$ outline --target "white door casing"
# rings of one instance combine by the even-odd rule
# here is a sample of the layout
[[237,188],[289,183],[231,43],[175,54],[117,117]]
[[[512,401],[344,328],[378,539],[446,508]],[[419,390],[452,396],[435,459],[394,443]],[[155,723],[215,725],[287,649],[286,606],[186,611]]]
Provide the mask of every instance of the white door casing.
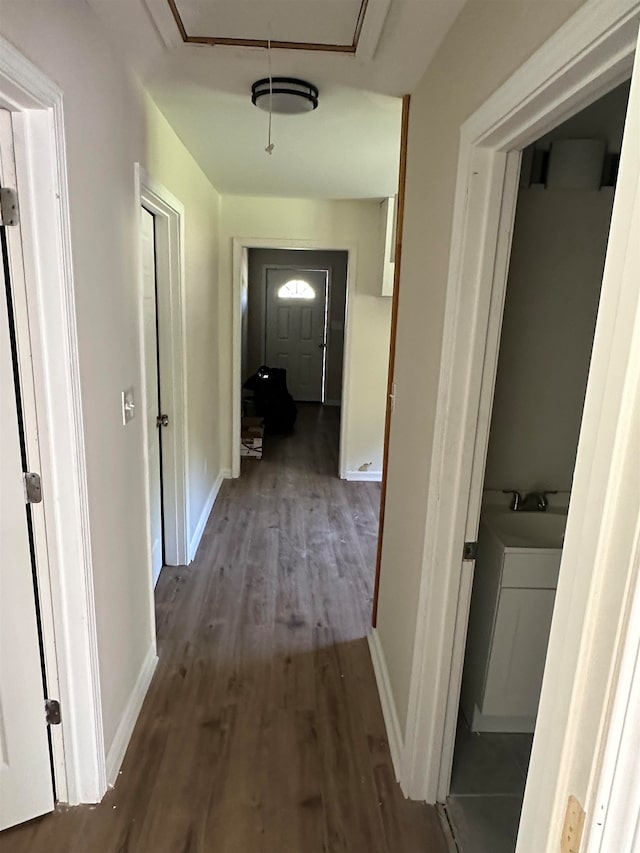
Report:
[[[165,188],[150,177],[140,165],[136,163],[136,182],[138,201],[154,218],[157,330],[160,349],[157,359],[163,409],[169,418],[169,426],[163,429],[162,444],[162,482],[164,557],[167,565],[187,565],[194,556],[194,547],[190,541],[188,447],[184,277],[184,205]],[[151,411],[153,397],[157,409],[158,381],[150,387],[147,375],[147,358],[153,358],[153,345],[146,342],[146,320],[143,248],[141,243],[139,292],[140,306],[141,361],[143,381],[142,402],[145,412]],[[144,425],[147,477],[147,515],[151,517],[152,496],[148,487],[151,482],[151,467],[156,464],[149,448],[153,442],[151,431],[157,432],[155,421],[148,423],[146,417]],[[152,542],[149,538],[149,561],[151,565]]]
[[11,112],[12,133],[2,122],[0,149],[5,174],[5,143],[8,138],[15,146],[15,178],[19,198],[20,224],[7,230],[20,362],[31,361],[31,389],[24,381],[25,438],[30,466],[39,455],[45,501],[31,508],[47,683],[50,696],[61,700],[62,725],[50,727],[56,794],[61,803],[99,802],[107,786],[99,670],[78,344],[77,335],[62,90],[0,36],[0,107]]
[[18,407],[14,385],[14,370],[9,330],[9,305],[3,264],[0,270],[0,467],[0,622],[0,830],[53,810],[53,785],[44,708],[44,691],[27,514],[29,510],[25,501]]
[[350,390],[353,313],[352,305],[357,277],[358,259],[357,245],[346,242],[338,242],[328,245],[323,241],[257,237],[232,237],[233,310],[232,333],[232,376],[230,426],[232,439],[231,452],[231,477],[240,477],[240,443],[242,406],[241,401],[242,380],[241,376],[242,350],[242,266],[243,252],[247,248],[286,249],[308,249],[328,251],[347,251],[348,257],[342,379],[342,392],[340,412],[339,476],[344,479],[347,475],[347,442]]
[[[328,273],[324,271],[268,268],[266,272],[266,308],[265,359],[268,366],[286,369],[288,390],[296,401],[320,402],[324,401],[324,381],[326,357],[326,333]],[[298,288],[301,294],[306,293],[310,298],[288,296],[290,289],[295,287],[291,282],[300,282]]]
[[[145,350],[144,367],[147,394],[145,414],[147,426],[150,524],[152,580],[155,586],[162,567],[163,559],[162,487],[161,478],[161,427],[156,424],[159,413],[157,337],[156,286],[154,222],[154,216],[145,209],[141,207],[141,229],[143,284],[143,317],[144,331],[143,342]],[[155,387],[156,395],[152,394]]]

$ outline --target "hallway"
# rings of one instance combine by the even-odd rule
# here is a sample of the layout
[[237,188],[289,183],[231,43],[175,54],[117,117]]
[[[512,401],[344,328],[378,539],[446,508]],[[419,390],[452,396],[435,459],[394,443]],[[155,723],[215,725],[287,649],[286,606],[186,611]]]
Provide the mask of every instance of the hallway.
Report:
[[445,853],[446,847],[434,808],[404,800],[395,780],[366,639],[370,619],[380,485],[343,482],[337,478],[339,410],[303,404],[294,436],[266,438],[264,459],[243,461],[242,478],[224,483],[193,565],[163,569],[156,591],[159,664],[116,785],[100,805],[64,809],[0,835],[0,853],[272,853]]

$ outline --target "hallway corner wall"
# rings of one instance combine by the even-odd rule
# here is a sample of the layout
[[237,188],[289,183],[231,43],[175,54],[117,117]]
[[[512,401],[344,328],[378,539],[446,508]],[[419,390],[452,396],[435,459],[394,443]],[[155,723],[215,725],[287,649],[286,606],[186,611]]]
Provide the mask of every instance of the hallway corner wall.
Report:
[[[411,97],[405,211],[396,354],[396,400],[390,435],[389,468],[377,628],[388,669],[390,685],[403,736],[407,725],[418,610],[423,571],[434,585],[445,582],[435,567],[424,565],[426,519],[431,501],[438,501],[438,493],[429,494],[428,489],[433,450],[434,431],[448,275],[460,129],[464,121],[581,5],[582,0],[563,0],[559,2],[512,3],[507,0],[473,0],[466,4]],[[433,667],[439,663],[434,651]]]
[[138,294],[139,280],[139,216],[136,207],[134,162],[145,160],[145,119],[142,90],[104,33],[104,29],[87,4],[25,0],[19,3],[2,1],[0,5],[0,33],[56,83],[63,92],[73,272],[78,340],[99,668],[105,752],[115,756],[128,723],[127,716],[155,646],[147,555],[142,418],[137,416],[124,428],[122,424],[120,392],[132,385],[137,402],[141,385]]

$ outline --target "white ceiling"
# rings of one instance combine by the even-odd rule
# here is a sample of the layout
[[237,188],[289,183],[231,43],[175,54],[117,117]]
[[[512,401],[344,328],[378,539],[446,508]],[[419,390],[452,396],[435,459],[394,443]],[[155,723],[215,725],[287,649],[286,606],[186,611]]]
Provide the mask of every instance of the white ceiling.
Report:
[[[184,43],[167,0],[87,0],[114,35],[153,99],[218,190],[224,194],[333,198],[378,198],[396,193],[400,132],[401,96],[413,90],[465,0],[369,0],[357,53],[292,50],[272,50],[272,74],[306,78],[321,90],[318,110],[299,116],[273,116],[274,154],[266,154],[268,115],[250,103],[251,83],[269,73],[267,51],[263,48]],[[176,0],[188,34],[200,36],[312,41],[351,40],[350,30],[361,3],[350,0]],[[321,25],[323,14],[331,24]],[[333,14],[339,7],[345,14]]]

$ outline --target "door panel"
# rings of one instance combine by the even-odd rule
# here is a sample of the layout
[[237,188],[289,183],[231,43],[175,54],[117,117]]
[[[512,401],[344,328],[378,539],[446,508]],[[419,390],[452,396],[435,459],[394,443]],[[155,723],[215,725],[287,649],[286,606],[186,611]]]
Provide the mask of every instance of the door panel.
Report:
[[141,227],[143,278],[143,296],[145,379],[147,395],[146,409],[148,445],[149,475],[150,523],[152,560],[152,574],[154,585],[163,566],[163,539],[162,502],[160,429],[155,422],[159,412],[158,385],[157,328],[154,216],[142,207],[141,212]]
[[0,445],[0,567],[0,830],[51,811],[54,805],[52,776],[44,708],[44,693],[27,516],[23,483],[23,467],[9,328],[9,314],[3,268],[0,268]]
[[[270,366],[287,368],[287,382],[289,390],[295,400],[319,402],[323,400],[323,390],[326,344],[326,315],[328,292],[328,271],[269,268],[267,273],[266,324],[266,361]],[[314,299],[298,297],[287,298],[279,293],[282,287],[292,281],[303,281],[314,293]]]

